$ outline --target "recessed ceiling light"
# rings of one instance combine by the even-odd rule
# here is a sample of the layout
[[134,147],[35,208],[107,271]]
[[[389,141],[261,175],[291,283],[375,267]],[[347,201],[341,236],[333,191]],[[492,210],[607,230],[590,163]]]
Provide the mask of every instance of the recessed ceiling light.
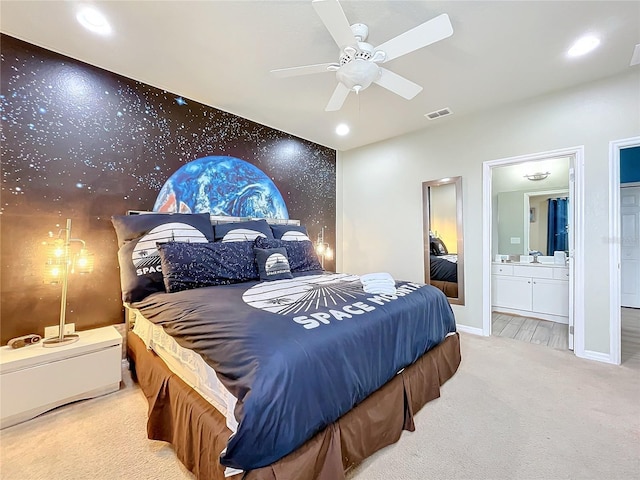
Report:
[[573,57],[581,56],[594,50],[600,43],[600,39],[594,36],[584,36],[575,42],[572,47],[568,50],[567,55]]
[[76,18],[82,26],[95,33],[106,35],[111,34],[111,27],[104,15],[93,7],[84,7],[77,13]]
[[350,130],[349,126],[345,124],[341,124],[336,127],[336,134],[343,136],[348,134]]

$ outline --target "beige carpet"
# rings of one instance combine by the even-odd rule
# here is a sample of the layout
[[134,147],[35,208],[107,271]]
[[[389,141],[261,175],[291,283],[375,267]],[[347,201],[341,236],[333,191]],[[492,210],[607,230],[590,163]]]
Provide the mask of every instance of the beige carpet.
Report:
[[[577,359],[571,353],[500,337],[480,337],[462,334],[463,361],[459,371],[443,388],[441,398],[426,405],[416,417],[416,432],[405,432],[399,442],[379,452],[348,474],[349,480],[500,479],[591,479],[628,480],[640,478],[640,370]],[[177,480],[194,478],[176,459],[169,445],[145,439],[146,401],[140,390],[127,377],[121,391],[103,397],[65,406],[25,423],[0,431],[0,478],[4,480],[64,479],[166,479]]]

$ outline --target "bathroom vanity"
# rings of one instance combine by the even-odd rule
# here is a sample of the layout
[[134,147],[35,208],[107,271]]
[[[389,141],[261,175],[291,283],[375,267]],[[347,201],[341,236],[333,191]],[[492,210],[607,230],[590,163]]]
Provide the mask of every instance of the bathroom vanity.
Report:
[[492,267],[492,311],[512,314],[569,324],[569,268],[564,264],[512,263],[501,263],[493,262]]

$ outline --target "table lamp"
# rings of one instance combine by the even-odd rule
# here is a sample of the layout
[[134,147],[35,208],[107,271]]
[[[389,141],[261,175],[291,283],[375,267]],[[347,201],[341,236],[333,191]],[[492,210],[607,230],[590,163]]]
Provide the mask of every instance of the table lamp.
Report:
[[[43,347],[55,347],[73,343],[79,339],[78,334],[65,334],[65,325],[68,281],[70,273],[90,273],[93,269],[93,254],[89,253],[83,240],[71,238],[71,219],[66,219],[66,228],[60,229],[56,238],[51,231],[48,240],[44,242],[48,249],[45,267],[45,283],[62,285],[58,336],[45,339],[43,343]],[[81,247],[78,253],[73,253],[71,246],[75,243],[80,243]]]

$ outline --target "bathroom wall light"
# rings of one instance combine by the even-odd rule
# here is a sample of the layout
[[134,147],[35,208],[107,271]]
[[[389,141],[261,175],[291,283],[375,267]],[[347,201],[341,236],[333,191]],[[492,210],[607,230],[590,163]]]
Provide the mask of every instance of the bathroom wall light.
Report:
[[525,174],[524,177],[532,181],[537,181],[546,179],[550,174],[550,172],[546,171],[548,172],[538,172],[530,174]]

